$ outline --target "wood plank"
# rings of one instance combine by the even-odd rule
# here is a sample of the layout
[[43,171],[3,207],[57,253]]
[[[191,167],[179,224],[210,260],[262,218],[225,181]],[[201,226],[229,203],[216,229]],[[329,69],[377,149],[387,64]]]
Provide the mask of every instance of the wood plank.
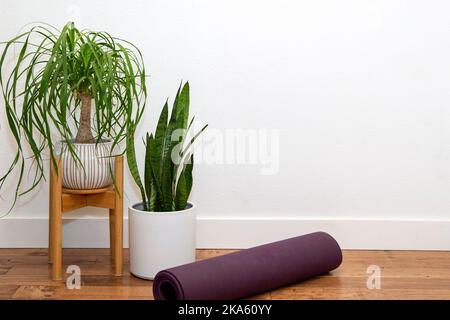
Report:
[[12,298],[19,287],[18,285],[0,285],[0,299],[12,299]]
[[13,266],[5,265],[1,265],[0,263],[0,275],[6,274],[12,267]]
[[84,196],[86,201],[86,206],[91,206],[109,209],[114,209],[115,205],[115,192],[112,190],[108,190],[108,191],[101,193],[89,195]]
[[73,189],[63,188],[62,191],[63,193],[72,194],[84,195],[88,195],[106,192],[110,190],[111,190],[111,186],[107,186],[109,187],[94,189]]
[[62,197],[62,212],[66,212],[74,210],[85,207],[87,205],[86,196],[78,194],[67,194],[63,193],[61,197]]

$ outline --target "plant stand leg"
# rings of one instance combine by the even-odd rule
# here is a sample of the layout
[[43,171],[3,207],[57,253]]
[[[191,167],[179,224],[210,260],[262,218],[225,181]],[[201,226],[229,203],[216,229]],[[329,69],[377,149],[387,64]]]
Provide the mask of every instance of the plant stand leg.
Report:
[[52,280],[62,280],[62,185],[61,176],[60,159],[59,157],[56,159],[57,163],[57,173],[52,175],[52,207],[51,205],[52,211],[53,229],[52,234],[52,256],[53,260],[52,271]]
[[115,172],[116,186],[117,190],[115,190],[115,201],[113,213],[114,217],[114,251],[115,251],[114,255],[115,275],[118,276],[122,275],[123,263],[123,156],[117,156],[115,159]]
[[110,244],[110,254],[113,261],[115,260],[115,214],[114,209],[109,209],[109,224]]
[[53,166],[51,163],[51,159],[50,161],[50,170],[49,197],[49,225],[48,254],[48,263],[52,263],[53,261],[53,237],[54,229],[53,200],[53,186],[52,188],[53,181],[53,177],[56,173],[54,171]]

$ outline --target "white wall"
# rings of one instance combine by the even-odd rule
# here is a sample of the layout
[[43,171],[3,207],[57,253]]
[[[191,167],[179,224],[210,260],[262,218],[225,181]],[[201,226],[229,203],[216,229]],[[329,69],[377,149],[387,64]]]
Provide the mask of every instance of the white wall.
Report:
[[[450,216],[450,40],[450,1],[341,0],[293,1],[239,0],[120,1],[0,0],[0,40],[11,38],[28,22],[41,20],[61,27],[74,14],[82,27],[107,30],[113,34],[130,40],[141,48],[151,77],[148,115],[141,126],[141,131],[152,130],[165,98],[173,95],[181,79],[191,81],[192,114],[210,124],[210,128],[270,128],[279,130],[279,172],[275,175],[260,175],[261,165],[200,165],[196,167],[192,200],[198,204],[200,217],[213,217],[338,219],[415,219],[448,220]],[[47,215],[47,184],[31,200],[22,200],[12,213],[13,217],[39,218]],[[0,116],[0,169],[4,171],[13,152],[2,109]],[[128,178],[126,185],[131,203],[138,198]],[[0,200],[0,211],[7,210],[9,202]],[[78,214],[91,216],[99,213],[89,209]],[[6,199],[13,190],[9,187],[1,192]]]

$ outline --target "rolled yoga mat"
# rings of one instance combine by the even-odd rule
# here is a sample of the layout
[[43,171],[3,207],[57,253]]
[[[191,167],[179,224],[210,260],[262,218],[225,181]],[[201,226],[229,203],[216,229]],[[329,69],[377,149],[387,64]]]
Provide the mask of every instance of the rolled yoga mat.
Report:
[[338,267],[342,261],[342,252],[336,240],[328,234],[323,232],[317,232],[259,246],[233,253],[196,262],[160,271],[155,277],[153,285],[154,298],[158,300],[230,300],[243,298],[268,291],[304,280],[310,277],[324,274]]

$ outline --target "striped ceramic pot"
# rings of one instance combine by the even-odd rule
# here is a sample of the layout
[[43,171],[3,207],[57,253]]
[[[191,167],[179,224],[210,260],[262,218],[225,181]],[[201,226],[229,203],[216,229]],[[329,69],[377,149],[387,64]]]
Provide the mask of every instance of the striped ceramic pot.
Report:
[[73,158],[67,149],[67,144],[62,141],[61,148],[62,184],[64,188],[73,189],[94,189],[103,188],[112,184],[112,179],[111,172],[114,172],[114,159],[111,154],[112,141],[95,144],[96,143],[74,143],[74,147],[82,165],[78,161]]

